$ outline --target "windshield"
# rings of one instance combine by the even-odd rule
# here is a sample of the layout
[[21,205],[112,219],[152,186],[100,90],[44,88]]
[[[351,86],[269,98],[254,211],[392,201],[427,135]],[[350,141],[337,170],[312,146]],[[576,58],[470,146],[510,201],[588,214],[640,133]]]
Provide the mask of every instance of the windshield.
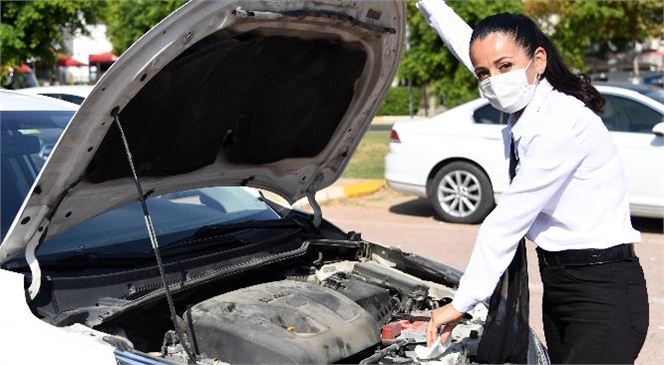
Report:
[[[194,235],[201,227],[251,221],[264,221],[280,219],[279,215],[266,205],[254,190],[241,187],[214,187],[183,191],[154,197],[147,200],[148,209],[161,247]],[[133,253],[152,256],[152,251],[140,203],[136,202],[97,216],[44,242],[37,251],[36,255],[39,259],[56,254],[90,253],[122,253],[124,257]]]
[[1,235],[3,239],[28,192],[63,130],[73,115],[75,111],[0,111],[1,147],[0,186],[1,216]]

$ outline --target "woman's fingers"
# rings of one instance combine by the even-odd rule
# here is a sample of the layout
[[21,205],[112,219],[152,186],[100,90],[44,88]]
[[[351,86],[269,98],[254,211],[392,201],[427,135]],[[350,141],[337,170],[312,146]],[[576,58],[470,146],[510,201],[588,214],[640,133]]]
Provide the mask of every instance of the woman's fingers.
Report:
[[436,325],[434,319],[434,315],[435,311],[432,313],[430,321],[428,322],[427,331],[427,347],[431,346],[435,340],[438,330],[439,326]]
[[447,322],[446,318],[445,307],[441,307],[431,312],[431,317],[427,327],[427,346],[430,347],[435,341],[439,331],[440,327]]
[[444,344],[451,335],[452,331],[456,325],[457,323],[458,322],[454,322],[448,324],[444,326],[443,330],[440,335],[440,340],[441,344]]
[[456,310],[449,304],[446,305],[431,312],[431,317],[427,327],[427,346],[430,347],[434,342],[438,336],[441,327],[445,325],[440,337],[440,340],[444,343],[451,334],[453,329],[464,314]]

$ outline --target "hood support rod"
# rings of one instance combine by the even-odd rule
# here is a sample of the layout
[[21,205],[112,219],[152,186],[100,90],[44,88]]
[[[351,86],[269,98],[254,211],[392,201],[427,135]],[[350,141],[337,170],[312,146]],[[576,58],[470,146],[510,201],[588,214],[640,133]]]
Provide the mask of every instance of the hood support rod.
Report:
[[118,109],[116,106],[111,113],[118,128],[128,162],[137,191],[139,200],[143,211],[145,222],[149,237],[156,259],[166,296],[174,328],[191,364],[197,364],[196,357],[187,344],[181,328],[178,323],[173,300],[166,277],[157,239],[153,224],[148,209],[145,198],[135,167],[128,143],[120,122],[118,115]]
[[322,210],[315,197],[316,192],[319,190],[319,186],[324,177],[323,172],[315,176],[313,181],[310,185],[306,190],[306,195],[308,202],[312,208],[314,213],[313,222],[314,227],[319,228],[322,221]]

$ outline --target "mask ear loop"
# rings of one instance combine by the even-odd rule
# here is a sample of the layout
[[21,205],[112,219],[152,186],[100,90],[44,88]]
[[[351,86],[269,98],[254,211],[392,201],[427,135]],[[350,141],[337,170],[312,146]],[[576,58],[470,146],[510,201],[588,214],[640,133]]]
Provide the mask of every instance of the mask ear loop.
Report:
[[[544,69],[543,71],[536,73],[536,77],[537,81],[541,81],[544,77],[543,73],[546,71]],[[539,46],[538,48],[533,55],[531,61],[532,62],[534,61],[536,53],[539,51]],[[529,64],[530,66],[530,63]]]

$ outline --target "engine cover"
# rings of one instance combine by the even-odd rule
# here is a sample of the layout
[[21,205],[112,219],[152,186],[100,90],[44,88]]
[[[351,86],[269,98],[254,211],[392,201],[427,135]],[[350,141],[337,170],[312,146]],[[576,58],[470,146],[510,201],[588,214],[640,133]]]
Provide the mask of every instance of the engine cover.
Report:
[[284,363],[305,364],[337,362],[368,348],[380,342],[378,324],[370,314],[350,299],[331,289],[304,282],[286,280],[277,282],[261,284],[227,293],[206,300],[190,308],[183,316],[193,338],[194,345],[202,355],[232,363]]

